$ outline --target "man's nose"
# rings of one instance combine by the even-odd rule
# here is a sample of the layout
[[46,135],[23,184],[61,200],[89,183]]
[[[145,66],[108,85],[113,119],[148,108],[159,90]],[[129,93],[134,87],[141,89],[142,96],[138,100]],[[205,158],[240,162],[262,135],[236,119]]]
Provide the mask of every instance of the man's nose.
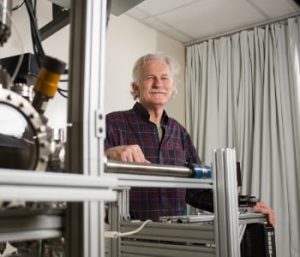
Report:
[[154,77],[154,84],[153,82],[154,86],[158,86],[157,87],[162,85],[162,80],[161,79],[156,77],[155,79]]

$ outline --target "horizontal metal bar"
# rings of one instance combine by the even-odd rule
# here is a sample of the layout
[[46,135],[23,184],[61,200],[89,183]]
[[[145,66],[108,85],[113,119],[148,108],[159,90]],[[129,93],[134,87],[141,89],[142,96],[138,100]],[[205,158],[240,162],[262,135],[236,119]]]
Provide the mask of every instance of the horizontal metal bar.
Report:
[[0,186],[0,200],[8,201],[13,200],[36,201],[63,201],[72,202],[95,201],[116,201],[117,197],[115,192],[109,189],[89,189],[73,187],[65,188],[60,187],[38,186],[16,186],[13,185],[9,186]]
[[185,178],[157,176],[134,175],[124,174],[112,174],[107,175],[110,177],[114,177],[118,179],[118,185],[121,187],[150,187],[173,188],[195,188],[208,189],[212,189],[212,179],[201,179]]
[[[126,174],[106,174],[102,176],[91,176],[68,173],[41,172],[22,170],[0,169],[0,200],[16,200],[14,199],[29,201],[112,201],[116,200],[116,193],[112,191],[113,188],[122,187],[154,187],[177,188],[201,188],[212,189],[212,179],[196,179],[179,177],[161,176],[132,175]],[[173,166],[169,166],[153,165],[150,169],[164,169],[168,171],[176,170],[178,167]],[[119,164],[109,162],[114,169],[120,169]],[[186,172],[190,170],[185,167],[179,167],[179,168],[180,171]],[[148,169],[147,165],[136,165],[140,168]],[[135,165],[125,165],[127,169]]]
[[[142,240],[165,241],[171,242],[194,243],[214,243],[214,228],[212,224],[197,223],[189,224],[167,223],[163,223],[151,222],[147,223],[143,229],[137,233],[127,237]],[[127,232],[135,230],[141,226],[142,222],[121,222],[120,227],[122,232]]]
[[18,241],[35,240],[40,240],[45,239],[56,238],[62,236],[62,231],[58,230],[41,230],[37,231],[17,231],[4,233],[0,233],[0,242],[8,242],[6,241],[14,242]]
[[54,209],[45,209],[35,208],[31,209],[25,208],[17,208],[15,209],[4,209],[0,211],[0,242],[13,241],[37,240],[43,239],[57,237],[61,236],[63,231],[64,223],[64,210]]
[[214,220],[214,214],[207,214],[203,215],[192,215],[174,216],[166,216],[160,217],[160,221],[162,222],[171,223],[196,223],[213,222]]
[[265,214],[261,213],[244,213],[239,215],[240,224],[245,224],[258,223],[262,223],[267,222],[267,216]]
[[193,171],[187,167],[182,166],[178,166],[151,164],[131,163],[112,160],[107,160],[106,163],[106,169],[105,171],[109,173],[118,173],[135,174],[157,176],[164,176],[185,177],[192,177],[193,175]]
[[205,257],[215,257],[215,249],[211,247],[207,247],[204,245],[200,245],[194,244],[189,245],[177,244],[179,245],[169,243],[149,242],[143,242],[130,240],[126,241],[124,239],[121,243],[121,257],[158,257],[156,256],[163,257],[183,257],[181,256],[190,257],[194,257],[198,256]]
[[[15,208],[17,209],[12,209],[12,213],[9,208],[8,210],[5,209],[0,211],[0,233],[11,231],[15,231],[20,230],[24,231],[27,230],[45,230],[62,229],[64,223],[63,218],[63,214],[32,214],[29,212],[25,212],[26,208]],[[22,214],[18,214],[19,211]],[[6,214],[12,214],[9,216]]]
[[[164,216],[160,218],[160,221],[166,223],[197,223],[214,222],[215,215],[213,214],[202,214],[200,215],[192,215],[172,216]],[[242,224],[258,223],[262,223],[266,222],[266,215],[262,213],[254,213],[247,212],[249,213],[243,213],[239,214],[239,223]]]
[[212,179],[208,178],[191,178],[193,175],[193,171],[187,167],[181,166],[176,166],[156,164],[147,164],[133,163],[123,162],[112,160],[107,159],[105,163],[106,168],[106,174],[110,176],[118,178],[118,185],[122,187],[153,187],[176,188],[201,188],[212,189]]
[[25,171],[4,169],[0,169],[0,199],[5,201],[14,200],[37,201],[68,201],[72,202],[85,201],[115,201],[117,198],[116,194],[113,190],[117,185],[118,180],[115,178],[105,176],[91,176],[75,174],[68,174],[48,172]]
[[11,185],[9,184],[18,185],[40,185],[62,187],[73,187],[96,188],[111,188],[117,186],[117,180],[114,178],[106,176],[105,177],[84,175],[69,173],[46,172],[42,172],[23,170],[0,169],[0,185]]

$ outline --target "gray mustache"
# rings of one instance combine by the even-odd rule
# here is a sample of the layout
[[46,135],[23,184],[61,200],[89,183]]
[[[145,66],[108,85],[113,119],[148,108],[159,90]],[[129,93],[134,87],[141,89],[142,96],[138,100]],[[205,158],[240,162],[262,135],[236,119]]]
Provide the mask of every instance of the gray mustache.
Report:
[[149,93],[167,93],[168,91],[167,90],[157,89],[153,89],[149,91],[151,92]]

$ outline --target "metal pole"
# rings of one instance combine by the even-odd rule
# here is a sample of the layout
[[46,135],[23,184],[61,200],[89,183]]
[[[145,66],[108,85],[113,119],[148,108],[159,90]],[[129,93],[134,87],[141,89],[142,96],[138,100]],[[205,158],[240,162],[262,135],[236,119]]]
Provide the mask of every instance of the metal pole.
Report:
[[208,167],[198,165],[194,165],[190,168],[183,166],[179,166],[151,164],[132,163],[112,160],[107,160],[105,164],[106,168],[106,172],[111,173],[118,173],[147,175],[156,176],[168,176],[185,178],[189,177],[198,178],[211,178],[211,169]]
[[[121,188],[119,189],[118,190],[118,197],[117,202],[109,202],[108,209],[108,215],[109,221],[108,219],[109,226],[108,226],[110,231],[120,231],[120,223],[125,221],[129,221],[130,219],[129,206],[129,188]],[[118,239],[107,239],[107,247],[108,252],[107,257],[116,257],[120,256],[120,238],[116,238]]]
[[181,166],[161,165],[149,164],[131,163],[123,162],[112,160],[107,160],[106,165],[106,169],[105,171],[109,173],[119,173],[147,175],[159,176],[163,176],[186,177],[192,177],[193,175],[193,171],[187,167]]
[[[70,81],[68,111],[68,136],[66,152],[66,170],[96,177],[104,173],[104,122],[103,102],[104,72],[106,25],[106,0],[74,0],[71,7],[70,60]],[[99,202],[94,201],[81,204],[69,204],[67,210],[67,256],[78,257],[97,257],[104,256],[104,205],[103,201]]]
[[240,257],[239,232],[238,200],[237,187],[236,162],[235,150],[233,149],[219,149],[214,151],[213,158],[213,169],[214,191],[215,232],[216,252],[216,257]]

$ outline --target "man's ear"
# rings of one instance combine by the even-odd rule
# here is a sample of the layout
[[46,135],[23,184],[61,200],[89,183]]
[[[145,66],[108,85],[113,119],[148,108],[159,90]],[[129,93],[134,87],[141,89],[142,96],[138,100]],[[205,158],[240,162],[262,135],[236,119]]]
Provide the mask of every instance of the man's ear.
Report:
[[132,82],[131,86],[132,88],[132,92],[134,92],[134,94],[139,95],[139,86],[136,84],[138,83]]
[[133,82],[131,84],[131,93],[135,101],[137,98],[139,98],[139,87],[137,83]]

